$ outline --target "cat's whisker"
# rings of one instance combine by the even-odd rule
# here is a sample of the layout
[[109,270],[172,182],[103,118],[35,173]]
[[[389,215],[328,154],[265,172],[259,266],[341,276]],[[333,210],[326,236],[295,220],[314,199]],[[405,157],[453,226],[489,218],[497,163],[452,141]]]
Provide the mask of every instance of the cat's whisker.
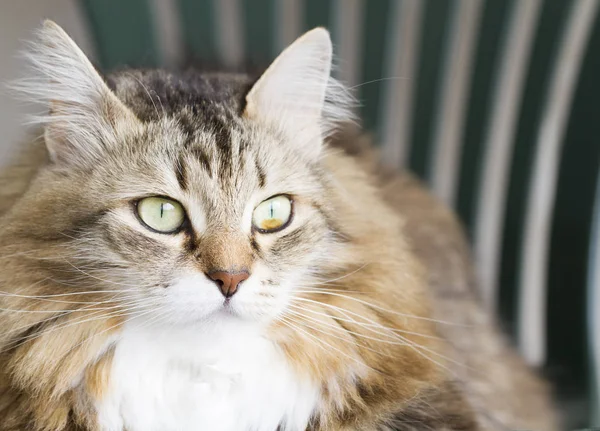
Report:
[[[99,332],[95,333],[88,337],[87,337],[79,343],[72,347],[64,353],[64,356],[68,355],[70,352],[88,342],[92,339],[121,326],[127,322],[125,318],[124,320],[105,329]],[[141,317],[148,314],[156,311],[153,307],[152,309],[143,311],[139,311],[130,315],[130,320]]]
[[87,272],[82,270],[78,267],[69,262],[69,261],[65,260],[65,262],[71,266],[74,269],[79,272],[80,272],[85,275],[96,280],[101,281],[105,283],[123,286],[136,287],[139,285],[134,285],[130,284],[120,283],[94,276],[94,275],[90,274]]
[[367,266],[371,264],[372,263],[365,263],[358,268],[342,276],[327,280],[326,280],[319,282],[313,283],[316,285],[323,285],[344,279],[355,274],[366,267]]
[[[41,337],[57,331],[63,330],[67,328],[79,325],[86,323],[100,320],[127,316],[149,308],[152,312],[152,304],[143,304],[131,307],[125,309],[117,310],[107,313],[100,313],[100,310],[87,314],[76,319],[70,320],[62,324],[51,327],[41,332],[18,340],[18,345],[8,345],[4,351],[0,351],[0,353],[4,353],[6,350],[10,350],[18,347],[25,343],[29,342]],[[59,314],[58,316],[54,316],[53,318],[59,318],[64,316]],[[27,328],[32,326],[28,325]]]
[[[112,301],[113,300],[95,301],[78,301],[55,299],[51,299],[44,296],[30,295],[25,295],[14,293],[0,291],[0,298],[10,298],[29,299],[37,301],[55,303],[82,305],[90,304],[99,305]],[[104,292],[97,292],[100,293],[106,293]]]
[[408,339],[399,335],[403,339],[414,347],[418,349],[423,350],[449,362],[453,363],[458,366],[464,368],[468,369],[475,372],[480,372],[480,371],[463,363],[457,361],[449,357],[429,348],[422,345],[414,341]]
[[[381,343],[400,346],[404,346],[408,344],[405,342],[394,341],[373,337],[367,335],[352,331],[342,327],[338,324],[331,324],[318,319],[312,318],[304,314],[288,310],[289,313],[293,315],[303,319],[303,320],[312,322],[317,325],[326,326],[337,330],[338,332],[350,334],[356,337],[360,337],[368,340],[375,341]],[[369,347],[362,344],[357,344],[364,348],[372,351],[379,354],[385,354],[386,352],[379,351]],[[345,338],[341,337],[335,337],[344,341],[349,342],[357,343],[357,340],[349,340]],[[332,321],[336,321],[336,318],[332,317]],[[310,327],[313,329],[318,329],[313,326]]]
[[[326,348],[326,347],[357,363],[362,367],[371,368],[366,364],[351,356],[321,339],[320,339],[312,334],[296,325],[295,326],[292,321],[292,328],[297,331],[313,340],[315,340],[317,344],[316,345],[320,346],[325,352],[330,353]],[[283,321],[288,321],[289,323],[289,318],[281,316],[278,317]]]
[[[311,329],[333,338],[340,340],[349,345],[358,347],[362,349],[368,350],[372,352],[380,355],[389,356],[389,353],[384,351],[379,351],[363,344],[357,341],[358,340],[344,338],[343,336],[337,335],[320,327],[307,322],[302,315],[295,313],[294,316],[287,315],[288,319],[293,321],[300,325],[304,326],[309,329]],[[353,333],[350,331],[344,331],[341,327],[337,326],[338,333]]]
[[[290,303],[289,306],[300,310],[307,311],[314,314],[358,325],[376,334],[393,338],[395,338],[397,332],[431,339],[440,339],[440,337],[427,334],[423,334],[412,331],[404,330],[396,328],[389,328],[371,319],[366,318],[355,313],[351,313],[367,321],[368,322],[361,322],[354,319],[346,313],[350,311],[339,308],[336,310],[343,314],[346,318],[345,319],[338,316],[333,316],[329,314],[320,312],[315,310]],[[377,331],[375,328],[383,330],[385,332]]]
[[327,292],[344,293],[361,294],[368,295],[370,292],[349,289],[339,288],[340,289],[335,288],[321,287],[315,288],[314,286],[306,284],[308,285],[294,285],[294,292],[301,293],[317,293],[323,291]]
[[[104,304],[109,303],[115,302],[114,299],[106,299],[108,300],[93,302],[88,302],[88,307],[82,307],[89,311],[104,310],[114,308],[121,305],[117,305],[110,307],[102,307],[94,308],[95,306]],[[4,308],[0,308],[0,311],[5,312],[9,312],[22,313],[26,314],[31,313],[35,314],[40,313],[56,313],[58,310],[36,310],[20,309]],[[76,308],[74,309],[62,309],[57,312],[69,313],[67,312],[76,312],[81,310],[81,308]],[[125,296],[119,297],[120,302],[125,301],[130,298],[137,298],[137,294],[129,297]],[[52,302],[56,302],[60,303],[63,301],[55,301],[49,300]],[[75,302],[66,302],[68,303],[75,304]]]
[[[136,292],[136,289],[128,289],[124,290],[89,290],[78,292],[72,292],[51,294],[39,295],[31,295],[32,298],[49,298],[64,297],[80,295],[104,294],[111,293],[119,294],[123,293],[127,293]],[[0,291],[0,295],[4,293],[8,293],[10,292]]]
[[[97,314],[101,312],[122,308],[126,308],[143,304],[150,301],[134,298],[134,301],[124,302],[110,307],[96,308],[93,307],[94,304],[83,307],[77,309],[69,310],[55,310],[51,313],[55,314],[41,321],[37,321],[36,324],[41,324],[54,319],[67,316],[72,313],[93,311],[89,314]],[[28,329],[31,325],[24,325],[24,326],[10,329],[13,332],[15,332]],[[121,301],[123,301],[127,298],[121,298]],[[109,302],[114,302],[112,301],[106,301]],[[48,311],[49,313],[52,311]]]
[[[471,327],[469,325],[441,320],[427,317],[423,316],[418,316],[399,312],[387,309],[383,307],[371,303],[361,299],[339,293],[333,292],[322,291],[315,289],[315,291],[309,293],[321,293],[324,295],[328,295],[335,296],[346,299],[354,301],[362,304],[366,306],[380,311],[407,318],[423,320],[446,325],[462,327]],[[303,300],[308,298],[302,298]]]

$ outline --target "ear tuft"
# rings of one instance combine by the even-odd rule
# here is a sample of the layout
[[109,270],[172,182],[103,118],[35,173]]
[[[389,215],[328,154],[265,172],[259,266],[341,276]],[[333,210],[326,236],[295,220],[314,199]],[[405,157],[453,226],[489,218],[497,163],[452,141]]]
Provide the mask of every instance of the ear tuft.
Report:
[[[246,98],[245,116],[274,125],[294,135],[310,132],[314,135],[312,141],[319,142],[334,132],[339,124],[353,119],[352,109],[355,105],[354,100],[348,89],[331,77],[332,59],[332,45],[328,31],[323,28],[316,28],[306,33],[295,41],[277,57],[252,88]],[[317,153],[321,149],[316,147]]]
[[52,21],[46,20],[36,34],[36,39],[28,44],[23,56],[30,65],[33,73],[29,76],[16,82],[10,86],[24,100],[36,103],[42,102],[48,105],[48,114],[34,117],[33,122],[41,124],[45,127],[45,138],[52,160],[56,162],[84,162],[92,156],[99,156],[110,137],[114,124],[121,120],[133,121],[136,117],[111,91],[86,56],[62,28]]

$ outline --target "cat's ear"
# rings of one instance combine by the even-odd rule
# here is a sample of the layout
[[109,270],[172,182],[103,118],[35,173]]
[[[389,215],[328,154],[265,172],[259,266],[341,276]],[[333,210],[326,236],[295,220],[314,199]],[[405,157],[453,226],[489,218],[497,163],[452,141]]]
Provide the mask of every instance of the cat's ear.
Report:
[[246,96],[244,116],[274,125],[294,136],[299,145],[313,154],[319,154],[322,144],[322,139],[328,135],[339,121],[348,119],[351,115],[349,108],[351,101],[348,91],[330,76],[332,61],[332,44],[328,31],[322,28],[317,28],[306,33],[295,41],[280,54],[254,85]]
[[56,163],[77,164],[89,163],[101,156],[103,152],[114,140],[115,127],[131,126],[138,121],[134,114],[123,104],[109,88],[86,56],[61,27],[51,21],[45,21],[42,28],[38,31],[38,39],[31,43],[24,55],[34,68],[34,76],[16,83],[15,88],[33,102],[45,102],[48,106],[48,114],[37,118],[44,126],[46,143],[52,161]]

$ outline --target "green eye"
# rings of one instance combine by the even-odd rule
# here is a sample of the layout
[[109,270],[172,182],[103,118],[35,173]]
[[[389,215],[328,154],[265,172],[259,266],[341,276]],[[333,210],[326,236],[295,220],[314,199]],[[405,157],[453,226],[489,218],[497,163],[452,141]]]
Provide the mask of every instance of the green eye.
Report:
[[264,201],[255,208],[253,215],[253,224],[256,229],[264,233],[269,233],[279,231],[287,226],[291,220],[292,214],[292,200],[287,196],[283,195],[279,195]]
[[181,204],[173,200],[161,197],[148,197],[139,201],[137,205],[137,212],[140,219],[147,228],[160,233],[176,233],[181,227],[185,220],[185,212]]

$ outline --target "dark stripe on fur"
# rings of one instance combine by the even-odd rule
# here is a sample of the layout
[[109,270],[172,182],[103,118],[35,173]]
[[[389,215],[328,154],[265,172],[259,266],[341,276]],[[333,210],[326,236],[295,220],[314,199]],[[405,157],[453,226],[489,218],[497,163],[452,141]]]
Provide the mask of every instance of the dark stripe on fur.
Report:
[[258,178],[258,183],[260,188],[264,188],[266,184],[266,174],[260,163],[258,156],[259,155],[256,155],[254,160]]
[[344,232],[336,222],[329,215],[324,209],[321,205],[313,201],[309,203],[324,219],[329,230],[336,235],[336,238],[341,241],[346,242],[350,241],[350,236]]
[[211,166],[209,159],[207,155],[203,149],[196,147],[190,150],[193,155],[200,163],[211,179],[213,176]]
[[405,406],[387,423],[381,425],[381,430],[408,431],[433,430],[456,431],[476,431],[480,429],[473,415],[471,407],[467,403],[460,392],[451,381],[439,387],[429,389]]
[[174,168],[177,180],[180,186],[183,191],[187,191],[188,187],[187,174],[187,169],[182,159],[182,156],[179,156],[175,162]]
[[2,354],[11,355],[23,344],[35,339],[39,336],[48,328],[55,325],[62,317],[69,314],[68,312],[57,311],[57,316],[47,319],[39,323],[35,324],[11,339],[5,346],[5,350]]
[[271,253],[275,256],[287,255],[297,244],[301,243],[302,236],[306,235],[307,231],[307,226],[303,225],[282,237],[277,240],[273,245],[271,249]]
[[258,258],[262,258],[262,251],[253,233],[249,238],[251,246],[255,254],[254,258],[256,259]]

